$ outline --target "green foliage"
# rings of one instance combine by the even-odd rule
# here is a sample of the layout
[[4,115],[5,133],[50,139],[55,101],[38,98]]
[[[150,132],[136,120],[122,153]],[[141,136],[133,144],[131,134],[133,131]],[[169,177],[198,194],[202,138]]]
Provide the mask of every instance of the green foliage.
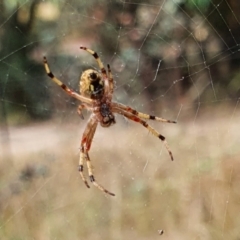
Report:
[[[20,19],[21,9],[17,8],[13,11],[11,18],[3,25],[3,34],[1,40],[1,44],[3,47],[0,52],[0,73],[1,71],[0,80],[0,99],[4,99],[4,102],[1,102],[3,106],[10,115],[16,112],[26,114],[32,118],[45,118],[50,114],[46,110],[48,103],[48,94],[45,89],[44,84],[44,78],[42,78],[44,71],[42,65],[30,59],[30,55],[38,46],[37,42],[38,36],[32,33],[32,29],[35,18],[35,9],[39,1],[35,1],[27,8],[29,16],[29,20],[23,23]],[[7,15],[7,11],[3,14]],[[40,79],[42,83],[38,83]],[[8,5],[9,8],[12,7]]]
[[210,0],[186,0],[186,2],[187,6],[193,10],[194,9],[198,9],[202,11],[207,11],[208,8],[210,4]]

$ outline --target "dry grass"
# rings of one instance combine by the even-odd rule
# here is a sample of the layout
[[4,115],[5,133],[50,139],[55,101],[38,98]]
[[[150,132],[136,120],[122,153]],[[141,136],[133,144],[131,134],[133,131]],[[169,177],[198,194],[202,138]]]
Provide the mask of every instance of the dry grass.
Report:
[[[181,122],[177,125],[163,125],[158,123],[154,124],[167,138],[175,157],[175,161],[171,162],[167,153],[158,140],[148,134],[142,127],[131,124],[121,123],[109,129],[99,128],[90,153],[95,169],[96,178],[108,189],[117,194],[114,198],[106,196],[94,187],[87,189],[81,181],[77,171],[78,157],[78,144],[82,130],[74,120],[70,121],[40,124],[27,127],[10,129],[10,148],[5,144],[1,155],[0,226],[0,240],[10,240],[87,239],[91,240],[106,239],[180,239],[227,239],[232,240],[240,238],[240,193],[239,189],[240,175],[239,149],[240,143],[240,134],[238,130],[237,115],[224,116],[214,115],[210,120],[198,118],[195,122]],[[159,229],[164,229],[163,237],[158,235]]]

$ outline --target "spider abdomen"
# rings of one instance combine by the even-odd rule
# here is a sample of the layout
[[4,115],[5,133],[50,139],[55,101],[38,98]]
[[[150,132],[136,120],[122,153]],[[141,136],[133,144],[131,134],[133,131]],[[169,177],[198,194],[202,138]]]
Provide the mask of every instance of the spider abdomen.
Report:
[[80,93],[84,96],[89,97],[92,99],[100,99],[103,97],[104,91],[104,85],[101,76],[97,71],[91,69],[87,69],[89,70],[84,71],[80,79]]

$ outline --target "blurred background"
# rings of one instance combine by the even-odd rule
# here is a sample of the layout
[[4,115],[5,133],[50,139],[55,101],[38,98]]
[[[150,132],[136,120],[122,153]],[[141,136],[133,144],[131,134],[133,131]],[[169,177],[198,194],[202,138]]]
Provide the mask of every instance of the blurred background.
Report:
[[[240,238],[240,193],[239,189],[240,171],[239,154],[240,134],[239,130],[240,62],[240,6],[236,0],[163,0],[115,1],[39,0],[13,1],[0,0],[0,213],[0,240],[35,239],[39,240],[56,239],[160,239],[226,239],[235,240]],[[148,133],[142,126],[117,115],[117,125],[106,129],[98,127],[90,152],[96,179],[109,190],[115,193],[115,197],[106,196],[93,186],[88,190],[80,178],[78,171],[79,145],[89,114],[85,111],[83,121],[76,112],[79,102],[71,98],[46,76],[42,61],[45,55],[53,73],[72,89],[79,91],[79,76],[88,68],[99,69],[92,55],[79,49],[80,45],[96,50],[105,65],[110,64],[115,82],[114,100],[131,106],[143,112],[177,121],[176,125],[148,121],[152,126],[166,137],[175,159],[172,163],[167,152],[160,141]],[[164,235],[158,236],[162,229]]]

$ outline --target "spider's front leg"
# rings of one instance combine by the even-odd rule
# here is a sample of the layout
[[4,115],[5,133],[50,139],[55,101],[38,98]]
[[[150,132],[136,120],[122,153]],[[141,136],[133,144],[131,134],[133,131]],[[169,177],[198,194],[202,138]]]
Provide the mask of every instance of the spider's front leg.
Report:
[[82,110],[86,108],[84,104],[80,104],[78,107],[77,113],[78,113],[82,120],[83,118],[84,120],[84,117],[82,113]]
[[80,104],[78,107],[78,108],[77,112],[82,119],[84,119],[84,117],[82,113],[83,108],[84,109],[91,110],[92,112],[92,107],[91,107],[86,104]]
[[46,72],[49,77],[59,86],[68,94],[73,97],[85,103],[92,104],[92,99],[85,97],[77,93],[65,85],[62,81],[55,77],[53,73],[52,73],[48,64],[47,59],[46,57],[43,57],[43,61],[45,69]]
[[92,140],[94,136],[97,126],[98,122],[94,119],[93,115],[92,115],[89,120],[86,128],[83,134],[80,151],[79,167],[79,171],[83,181],[88,188],[90,187],[87,182],[83,174],[83,162],[86,161],[90,180],[93,184],[95,186],[100,190],[112,196],[114,196],[116,195],[107,190],[97,182],[93,174],[93,169],[89,156],[88,152],[89,152],[91,146]]

